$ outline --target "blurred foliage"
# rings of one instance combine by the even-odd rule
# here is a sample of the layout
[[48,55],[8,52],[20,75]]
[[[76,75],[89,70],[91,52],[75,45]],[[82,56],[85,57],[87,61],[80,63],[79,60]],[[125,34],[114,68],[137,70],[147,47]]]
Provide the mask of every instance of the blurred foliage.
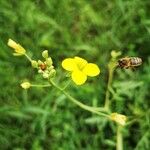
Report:
[[69,87],[68,91],[83,102],[89,105],[99,106],[103,106],[107,81],[107,65],[110,58],[110,52],[114,49],[121,50],[124,56],[138,56],[143,58],[143,65],[134,71],[117,69],[114,78],[112,88],[110,89],[111,95],[111,110],[122,113],[136,120],[125,128],[123,132],[125,150],[148,150],[150,146],[150,134],[149,130],[150,120],[149,115],[150,97],[149,93],[150,87],[150,26],[150,0],[144,0],[75,0],[33,0],[0,0],[0,75],[1,79],[0,86],[0,149],[26,150],[24,149],[39,150],[49,149],[56,150],[68,150],[83,149],[90,150],[94,149],[115,150],[116,134],[116,129],[115,125],[104,118],[97,117],[97,116],[84,111],[68,102],[65,97],[53,89],[41,89],[37,88],[26,91],[22,90],[19,85],[21,81],[27,78],[36,83],[42,83],[42,79],[36,75],[25,58],[20,59],[16,57],[12,57],[11,51],[7,46],[7,39],[11,38],[20,43],[30,52],[30,56],[37,58],[41,55],[41,50],[48,49],[51,56],[57,69],[58,82],[65,86],[65,75],[59,76],[62,72],[61,66],[61,62],[63,58],[77,55],[97,64],[101,67],[101,74],[99,78],[91,80],[83,86],[79,87],[73,85]]

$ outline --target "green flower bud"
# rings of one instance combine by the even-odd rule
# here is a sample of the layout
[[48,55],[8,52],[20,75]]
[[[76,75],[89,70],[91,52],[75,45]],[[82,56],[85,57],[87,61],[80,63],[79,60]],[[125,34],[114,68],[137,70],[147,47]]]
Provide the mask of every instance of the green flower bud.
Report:
[[48,70],[49,71],[50,71],[55,68],[54,67],[53,65],[47,68]]
[[40,60],[38,60],[38,65],[42,65],[44,63]]
[[22,88],[27,89],[31,87],[31,84],[28,82],[23,82],[21,85]]
[[44,72],[40,69],[39,68],[38,73],[42,73]]
[[49,72],[50,71],[46,70],[43,72],[49,74]]
[[49,67],[50,66],[53,64],[51,57],[50,57],[46,59],[46,63]]
[[48,50],[44,50],[42,53],[43,58],[47,59],[48,57]]
[[34,60],[33,61],[32,59],[31,64],[33,68],[38,68],[38,62]]
[[118,51],[118,52],[114,50],[112,52],[111,50],[111,55],[113,59],[115,59],[119,56],[121,55],[121,51]]
[[43,74],[43,78],[48,78],[49,76],[49,74],[45,72]]
[[51,78],[55,76],[56,74],[56,70],[54,69],[52,69],[49,74],[49,78],[50,76]]

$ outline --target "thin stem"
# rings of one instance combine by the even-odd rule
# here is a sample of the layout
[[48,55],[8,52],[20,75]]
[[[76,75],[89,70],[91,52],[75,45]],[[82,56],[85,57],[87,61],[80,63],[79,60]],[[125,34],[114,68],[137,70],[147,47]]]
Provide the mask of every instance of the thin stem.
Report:
[[25,53],[26,58],[31,62],[33,60],[29,57],[31,56],[29,56]]
[[98,111],[96,109],[99,109],[97,108],[95,109],[94,107],[91,107],[84,104],[80,102],[74,98],[61,88],[57,85],[51,80],[50,81],[50,82],[52,85],[53,86],[65,95],[68,99],[69,100],[77,105],[85,110],[89,111],[96,114],[100,115],[101,116],[108,117],[110,116],[106,114]]
[[39,85],[41,84],[37,85],[39,84],[33,84],[30,86],[35,87],[50,87],[52,85],[48,84],[46,85]]
[[116,150],[123,150],[123,139],[121,129],[122,128],[119,124],[117,127],[117,139]]
[[23,102],[26,107],[28,104],[28,90],[23,90]]
[[137,122],[139,120],[136,118],[132,120],[127,122],[126,125],[126,126],[130,125],[135,122]]
[[71,81],[70,79],[69,82],[63,87],[63,91],[64,90],[70,85]]
[[107,110],[109,110],[110,100],[110,94],[109,89],[110,89],[113,78],[113,75],[114,69],[113,69],[109,67],[109,71],[108,80],[106,93],[105,100],[104,108]]

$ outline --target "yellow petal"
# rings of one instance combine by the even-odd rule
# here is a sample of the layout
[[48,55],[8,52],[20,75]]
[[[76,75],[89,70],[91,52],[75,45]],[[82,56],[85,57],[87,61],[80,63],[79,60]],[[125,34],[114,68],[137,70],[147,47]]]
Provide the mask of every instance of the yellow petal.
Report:
[[90,63],[88,63],[83,70],[83,71],[86,75],[91,76],[91,77],[96,76],[100,73],[100,69],[99,68],[96,64]]
[[74,56],[74,59],[79,69],[81,70],[86,66],[87,62],[86,60],[80,57],[76,56],[75,58]]
[[87,77],[84,73],[79,70],[74,70],[76,71],[73,71],[71,76],[73,81],[76,83],[74,84],[80,85],[84,84],[87,79]]
[[9,39],[7,44],[9,44],[7,45],[14,49],[16,49],[16,48],[18,45],[16,42],[11,39]]
[[62,66],[65,70],[70,71],[76,70],[77,68],[77,66],[74,59],[72,58],[66,58],[68,59],[64,59],[62,62]]
[[15,50],[16,53],[19,53],[23,55],[27,52],[26,51],[19,43]]
[[[27,52],[26,51],[22,46],[11,39],[9,39],[7,45],[8,43],[8,47],[9,46],[15,50],[15,52],[21,55],[23,55]],[[19,55],[18,54],[18,56],[19,56]]]
[[13,53],[14,56],[22,56],[24,54],[17,53]]

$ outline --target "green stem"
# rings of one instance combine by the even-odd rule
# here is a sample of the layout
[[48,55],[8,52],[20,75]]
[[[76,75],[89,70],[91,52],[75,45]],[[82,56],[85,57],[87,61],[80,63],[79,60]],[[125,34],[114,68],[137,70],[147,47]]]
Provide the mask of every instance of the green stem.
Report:
[[30,85],[33,87],[50,87],[51,85],[50,84],[46,85],[42,85],[38,84],[40,85],[36,84],[38,85],[35,84]]
[[104,108],[107,110],[109,110],[110,100],[110,94],[109,89],[110,89],[113,78],[113,75],[114,69],[110,67],[109,68],[108,80],[106,93],[105,100]]
[[28,104],[28,90],[23,90],[23,102],[26,107]]
[[69,82],[63,87],[63,91],[64,90],[70,85],[71,81],[70,79]]
[[32,59],[25,53],[26,58],[31,62],[32,62]]
[[57,85],[51,80],[50,81],[50,82],[52,85],[53,86],[58,90],[64,94],[68,99],[69,100],[83,109],[91,112],[97,114],[101,116],[108,117],[110,116],[106,114],[98,111],[98,108],[91,107],[84,104],[80,102],[74,98],[61,88]]
[[117,139],[116,150],[123,150],[123,139],[121,129],[122,128],[119,124],[117,127]]

